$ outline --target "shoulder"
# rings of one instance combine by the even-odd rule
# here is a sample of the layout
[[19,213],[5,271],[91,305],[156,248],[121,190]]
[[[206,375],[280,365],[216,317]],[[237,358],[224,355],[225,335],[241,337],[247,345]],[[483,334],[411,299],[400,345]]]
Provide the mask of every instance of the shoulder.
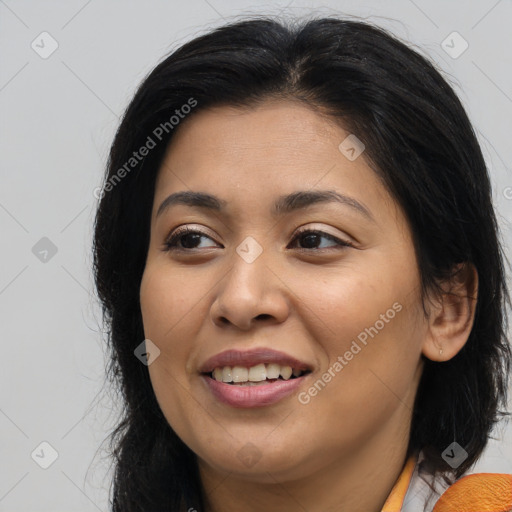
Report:
[[425,512],[471,512],[475,510],[484,510],[500,512],[507,512],[512,511],[512,472],[507,468],[508,472],[498,473],[485,471],[488,467],[485,462],[475,465],[472,469],[450,485],[440,478],[434,480],[430,474],[421,471],[423,456],[420,451],[413,473],[411,477],[401,512],[417,512],[425,510]]
[[512,474],[488,473],[475,473],[461,477],[445,491],[436,503],[432,512],[449,512],[453,511],[466,512],[470,512],[474,510],[484,510],[500,512],[508,512],[512,511]]

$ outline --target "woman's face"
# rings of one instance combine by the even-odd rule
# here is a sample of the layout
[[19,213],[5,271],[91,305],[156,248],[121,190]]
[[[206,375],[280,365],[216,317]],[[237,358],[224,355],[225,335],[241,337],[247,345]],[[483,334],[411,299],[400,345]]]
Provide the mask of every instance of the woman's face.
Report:
[[[198,113],[183,122],[170,145],[156,182],[149,251],[139,294],[145,335],[161,352],[148,367],[157,401],[173,430],[197,455],[201,468],[227,474],[233,472],[253,482],[285,481],[304,477],[336,462],[383,453],[405,453],[414,399],[422,368],[421,355],[427,332],[420,301],[419,276],[409,227],[400,209],[365,161],[363,148],[340,127],[301,104],[289,101],[270,101],[252,111],[220,107]],[[156,215],[165,198],[180,191],[213,195],[220,204],[174,201]],[[287,367],[309,371],[294,379]],[[179,234],[168,251],[165,244],[175,232]],[[305,194],[288,201],[282,198],[300,192]],[[229,350],[225,359],[209,360]],[[203,372],[217,366],[214,377]],[[186,227],[194,234],[176,232]],[[330,195],[314,196],[329,190]]]

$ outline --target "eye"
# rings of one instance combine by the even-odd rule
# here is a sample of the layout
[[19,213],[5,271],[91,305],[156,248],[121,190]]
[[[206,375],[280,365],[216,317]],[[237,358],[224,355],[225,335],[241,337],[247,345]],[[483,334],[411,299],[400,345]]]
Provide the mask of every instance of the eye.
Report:
[[[346,240],[342,240],[328,233],[318,230],[306,229],[299,232],[294,238],[288,247],[297,241],[302,241],[305,247],[298,247],[298,251],[304,251],[309,252],[317,250],[347,247],[354,247],[354,245]],[[207,238],[211,240],[213,239],[201,231],[186,226],[176,229],[172,235],[164,242],[164,251],[191,251],[201,248],[200,244],[201,238]],[[321,246],[321,239],[325,239],[335,243],[327,247],[318,247],[319,242]],[[206,246],[207,248],[213,246]]]
[[[330,234],[319,230],[306,229],[299,232],[291,242],[302,241],[306,247],[298,247],[299,251],[309,251],[321,249],[330,249],[344,247],[354,247],[354,245],[346,240],[342,240]],[[317,247],[322,238],[332,241],[335,244],[327,247]]]
[[213,239],[201,231],[184,226],[184,227],[176,229],[172,235],[164,242],[164,251],[170,251],[174,250],[179,251],[185,251],[197,249],[202,247],[197,245],[198,241],[200,243],[201,238],[208,238],[211,240]]

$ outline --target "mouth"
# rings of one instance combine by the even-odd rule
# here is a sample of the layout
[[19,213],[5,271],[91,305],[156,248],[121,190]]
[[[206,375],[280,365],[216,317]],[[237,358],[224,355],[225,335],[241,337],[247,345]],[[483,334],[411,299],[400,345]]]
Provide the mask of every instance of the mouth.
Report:
[[297,392],[311,374],[311,370],[306,370],[284,366],[274,363],[267,364],[261,363],[250,367],[237,366],[233,367],[216,367],[212,372],[202,372],[201,376],[213,398],[224,404],[234,408],[259,408],[272,405]]
[[291,355],[265,347],[260,347],[249,350],[227,350],[210,358],[199,367],[199,374],[211,397],[232,407],[243,408],[262,407],[276,403],[295,392],[303,385],[313,371],[314,366]]
[[216,367],[213,371],[202,374],[218,382],[234,386],[259,386],[280,381],[294,380],[312,372],[307,369],[293,368],[287,365],[282,365],[275,363],[260,363],[249,367],[241,366],[222,366]]

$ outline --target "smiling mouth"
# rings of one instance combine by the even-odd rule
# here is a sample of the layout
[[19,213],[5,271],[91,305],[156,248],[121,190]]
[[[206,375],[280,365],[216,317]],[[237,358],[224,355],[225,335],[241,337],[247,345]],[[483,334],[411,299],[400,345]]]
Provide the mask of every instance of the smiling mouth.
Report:
[[295,369],[290,366],[284,366],[274,363],[265,364],[261,363],[250,367],[236,366],[232,367],[228,366],[220,367],[216,367],[212,372],[208,372],[203,374],[218,382],[236,386],[257,386],[265,384],[270,384],[274,382],[291,380],[296,379],[312,372],[308,370]]

